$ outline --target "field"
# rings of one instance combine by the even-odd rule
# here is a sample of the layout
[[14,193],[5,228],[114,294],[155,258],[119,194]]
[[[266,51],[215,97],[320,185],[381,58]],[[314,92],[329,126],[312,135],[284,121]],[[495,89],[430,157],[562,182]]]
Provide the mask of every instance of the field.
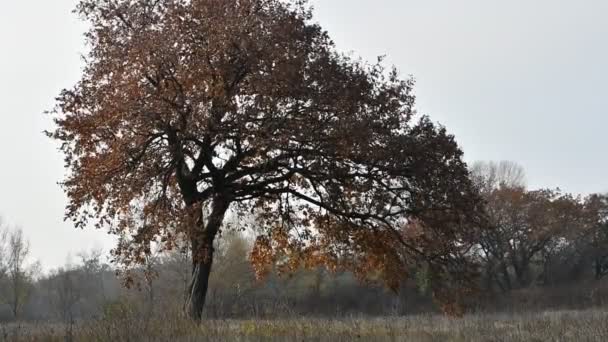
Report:
[[496,314],[488,315],[472,315],[457,319],[453,319],[441,316],[424,316],[377,318],[315,319],[255,320],[222,320],[204,321],[199,327],[183,319],[168,319],[157,321],[120,317],[87,323],[74,327],[72,335],[64,326],[57,325],[35,324],[21,325],[15,324],[2,326],[0,333],[0,340],[5,341],[106,341],[110,342],[135,341],[326,341],[464,341],[608,341],[608,311],[596,310],[586,311],[561,311],[519,315]]

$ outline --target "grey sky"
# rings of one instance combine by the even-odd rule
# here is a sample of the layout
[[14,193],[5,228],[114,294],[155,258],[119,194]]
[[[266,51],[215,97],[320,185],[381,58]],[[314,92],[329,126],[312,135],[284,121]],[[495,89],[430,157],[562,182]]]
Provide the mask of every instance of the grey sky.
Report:
[[[340,50],[349,51],[373,61],[377,55],[387,55],[387,62],[396,65],[404,75],[412,74],[417,80],[418,110],[447,126],[464,149],[467,161],[509,159],[520,163],[526,168],[530,187],[560,187],[568,192],[585,193],[608,191],[608,161],[606,157],[608,117],[608,43],[608,0],[514,0],[510,1],[486,0],[314,0],[316,18],[329,32]],[[111,247],[110,238],[102,231],[75,231],[70,224],[62,221],[65,198],[57,183],[64,175],[62,159],[56,148],[41,132],[50,126],[50,121],[41,113],[53,106],[53,99],[63,87],[70,87],[78,78],[81,66],[79,55],[84,50],[81,33],[85,27],[71,12],[76,0],[20,0],[3,2],[0,12],[0,215],[11,223],[21,225],[32,242],[32,253],[47,266],[54,267],[64,263],[67,254],[98,246]]]

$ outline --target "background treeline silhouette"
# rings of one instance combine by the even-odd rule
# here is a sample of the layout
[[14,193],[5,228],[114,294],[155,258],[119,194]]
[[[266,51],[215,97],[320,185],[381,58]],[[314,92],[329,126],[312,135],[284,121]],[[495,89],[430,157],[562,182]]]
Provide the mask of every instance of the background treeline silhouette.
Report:
[[[608,197],[602,195],[576,196],[556,190],[530,190],[526,189],[524,169],[511,162],[481,162],[471,166],[471,174],[485,202],[488,227],[484,227],[477,248],[471,251],[471,260],[479,266],[479,296],[470,299],[470,309],[481,311],[531,311],[553,309],[579,309],[603,305],[608,298],[608,288],[601,279],[608,273]],[[140,317],[148,318],[179,314],[188,285],[191,267],[189,256],[178,251],[168,254],[153,254],[148,257],[147,265],[136,271],[136,287],[128,289],[122,286],[121,279],[101,251],[86,251],[70,258],[63,267],[43,274],[39,263],[31,261],[28,241],[21,230],[0,223],[0,320],[40,320],[70,323],[103,317],[136,314]],[[378,316],[437,312],[428,289],[430,280],[423,269],[417,270],[413,281],[404,284],[398,293],[387,290],[379,283],[361,283],[350,273],[332,273],[323,269],[301,270],[291,275],[278,275],[275,271],[262,281],[256,280],[248,258],[252,243],[249,234],[226,230],[217,251],[205,313],[208,318],[271,318],[302,315],[329,317],[360,314]]]

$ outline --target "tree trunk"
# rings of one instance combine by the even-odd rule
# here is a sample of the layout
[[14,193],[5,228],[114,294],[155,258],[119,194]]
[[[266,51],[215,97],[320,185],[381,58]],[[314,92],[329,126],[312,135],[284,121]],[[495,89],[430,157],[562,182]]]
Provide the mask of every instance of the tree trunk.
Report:
[[529,286],[531,281],[530,280],[530,272],[529,263],[528,259],[524,259],[519,262],[514,262],[513,264],[518,285],[522,288]]
[[596,280],[600,280],[603,276],[604,274],[602,266],[602,259],[600,258],[596,258],[595,261],[595,278]]
[[187,312],[190,318],[197,320],[201,320],[207,292],[208,288],[208,283],[212,265],[212,256],[207,260],[196,262],[193,267],[192,277],[187,305]]
[[507,290],[508,291],[512,290],[512,285],[511,278],[509,273],[508,268],[505,262],[503,261],[501,261],[500,267],[500,271],[501,271],[504,283],[504,286]]
[[201,320],[206,298],[212,266],[214,250],[213,246],[214,240],[222,224],[225,214],[231,202],[219,197],[213,199],[212,207],[212,211],[205,225],[202,215],[202,209],[198,209],[195,229],[191,233],[192,263],[192,276],[185,308],[188,316],[192,319],[197,321]]

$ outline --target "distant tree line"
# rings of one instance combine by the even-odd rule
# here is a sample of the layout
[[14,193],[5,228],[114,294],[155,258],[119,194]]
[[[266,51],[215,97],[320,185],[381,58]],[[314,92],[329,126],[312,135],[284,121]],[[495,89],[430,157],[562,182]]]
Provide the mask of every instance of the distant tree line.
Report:
[[562,192],[558,189],[546,189],[530,190],[526,188],[523,168],[511,162],[491,163],[476,163],[472,168],[472,176],[485,201],[485,210],[489,226],[483,230],[479,243],[478,255],[483,269],[483,277],[486,288],[499,290],[503,292],[534,286],[548,286],[591,278],[598,280],[605,276],[608,266],[608,196],[595,194],[584,197]]

